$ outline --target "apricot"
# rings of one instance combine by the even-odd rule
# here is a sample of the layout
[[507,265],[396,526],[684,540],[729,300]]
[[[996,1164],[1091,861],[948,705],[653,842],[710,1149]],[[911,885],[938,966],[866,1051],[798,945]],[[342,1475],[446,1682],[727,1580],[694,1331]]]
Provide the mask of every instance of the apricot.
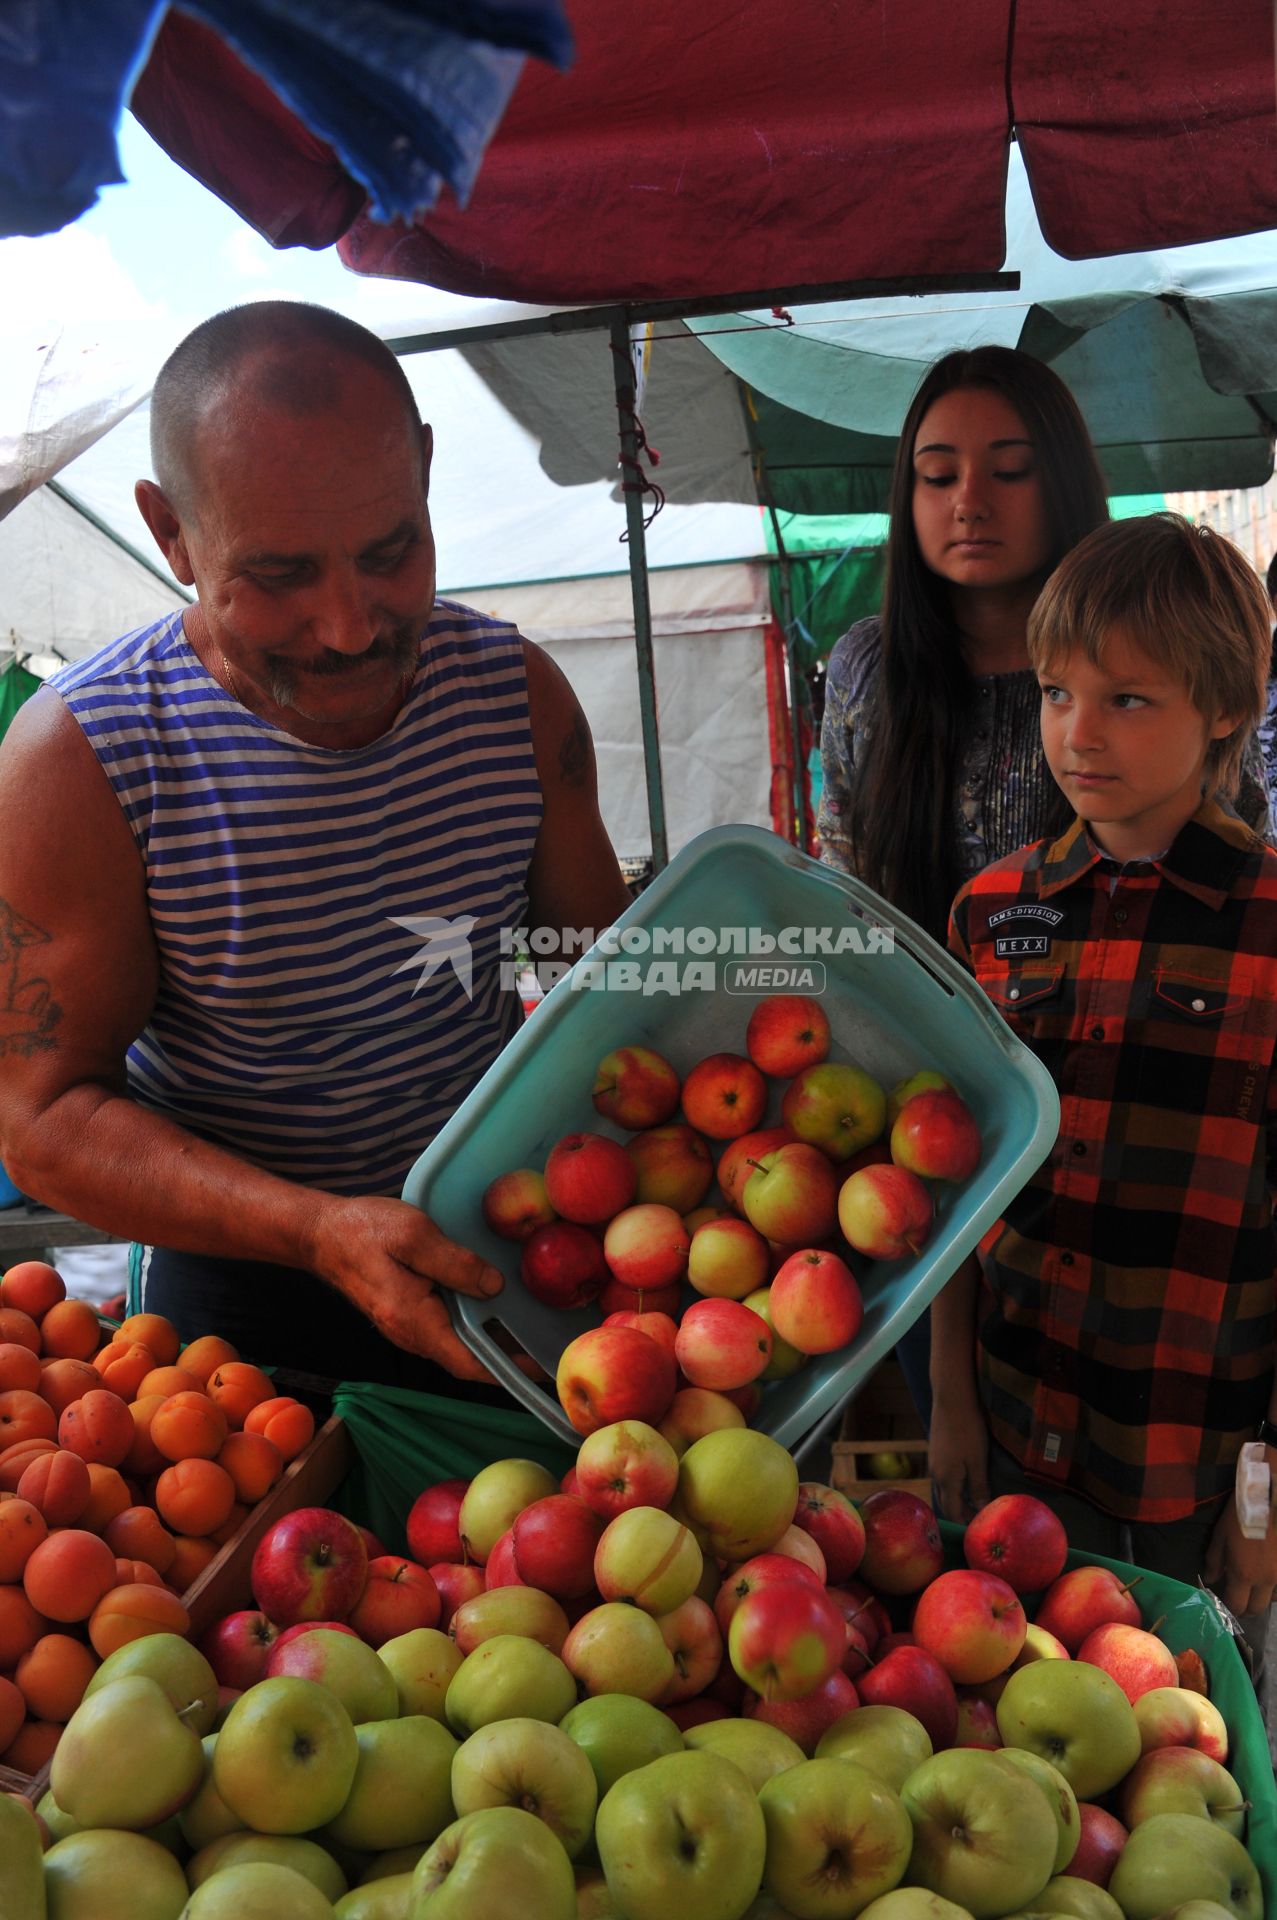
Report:
[[20,1584],[0,1586],[0,1669],[10,1672],[19,1660],[53,1624],[38,1611]]
[[250,1507],[256,1504],[281,1476],[284,1463],[278,1448],[265,1435],[242,1431],[230,1433],[217,1457],[217,1463],[230,1475],[235,1487],[236,1498]]
[[279,1450],[286,1464],[301,1453],[310,1442],[314,1433],[314,1418],[307,1406],[290,1396],[278,1396],[255,1406],[245,1418],[244,1431],[265,1434]]
[[140,1582],[135,1584],[115,1587],[104,1595],[89,1619],[88,1632],[91,1645],[101,1659],[131,1641],[156,1633],[172,1633],[186,1638],[190,1628],[190,1617],[179,1598],[165,1587]]
[[16,1495],[0,1504],[0,1583],[19,1581],[28,1557],[47,1535],[49,1526],[43,1515],[33,1503]]
[[65,1528],[51,1534],[30,1554],[23,1571],[23,1586],[29,1600],[47,1619],[66,1624],[88,1619],[103,1596],[114,1586],[115,1556],[100,1537],[82,1528]]
[[42,1396],[29,1390],[12,1389],[0,1394],[0,1448],[7,1451],[10,1447],[29,1440],[55,1440],[57,1433],[57,1418],[49,1404]]
[[66,1450],[59,1449],[35,1457],[22,1474],[17,1490],[19,1497],[37,1507],[50,1528],[70,1526],[79,1519],[88,1503],[91,1487],[87,1464],[79,1456]]
[[49,1764],[62,1732],[62,1724],[28,1718],[11,1744],[0,1756],[0,1763],[19,1773],[31,1776],[38,1774]]
[[39,1393],[41,1389],[42,1363],[39,1355],[26,1345],[11,1341],[0,1341],[0,1391],[21,1390]]
[[168,1587],[179,1594],[185,1594],[216,1557],[218,1552],[217,1545],[209,1538],[178,1534],[175,1539],[175,1554],[166,1577]]
[[150,1439],[170,1462],[191,1458],[214,1459],[226,1439],[229,1429],[226,1416],[205,1393],[184,1391],[168,1397],[151,1419]]
[[168,1396],[156,1393],[140,1395],[129,1404],[129,1412],[134,1425],[134,1437],[122,1466],[130,1472],[139,1475],[157,1474],[167,1463],[166,1456],[161,1453],[151,1437],[150,1426],[155,1413]]
[[156,1396],[167,1397],[182,1391],[204,1391],[204,1383],[181,1366],[169,1364],[152,1368],[136,1389],[136,1398]]
[[57,1451],[56,1440],[40,1439],[15,1443],[0,1453],[0,1492],[15,1492],[22,1475],[30,1461],[43,1453]]
[[66,1408],[59,1419],[57,1431],[60,1445],[77,1453],[85,1460],[112,1467],[121,1466],[135,1438],[135,1428],[126,1401],[108,1387],[100,1387],[86,1393]]
[[218,1367],[241,1359],[238,1350],[229,1342],[217,1335],[202,1335],[181,1350],[180,1363],[185,1370],[193,1374],[203,1385]]
[[277,1396],[272,1380],[263,1370],[250,1363],[239,1361],[223,1364],[209,1376],[206,1387],[207,1394],[225,1414],[232,1430],[242,1429],[246,1417],[253,1407]]
[[114,1517],[103,1531],[102,1537],[115,1556],[142,1560],[163,1576],[172,1561],[175,1549],[173,1537],[154,1508],[143,1505],[133,1505]]
[[16,1736],[26,1716],[26,1704],[25,1697],[13,1680],[0,1675],[0,1754],[5,1750]]
[[38,1331],[45,1355],[52,1358],[73,1358],[87,1361],[93,1357],[103,1343],[103,1334],[96,1312],[87,1302],[70,1298],[51,1305],[40,1322]]
[[73,1358],[58,1358],[44,1361],[41,1372],[40,1392],[59,1416],[71,1404],[86,1392],[101,1387],[101,1376],[90,1361]]
[[153,1567],[143,1560],[116,1556],[116,1586],[141,1583],[167,1587],[169,1582]]
[[252,1509],[237,1501],[233,1505],[222,1524],[209,1535],[216,1546],[220,1548],[233,1539],[250,1514]]
[[137,1342],[146,1346],[154,1356],[152,1364],[160,1366],[170,1365],[177,1361],[180,1345],[180,1337],[176,1326],[165,1316],[156,1313],[143,1311],[125,1318],[112,1336],[113,1342],[126,1344]]
[[19,1662],[15,1670],[14,1678],[32,1718],[65,1724],[80,1703],[88,1684],[99,1664],[98,1658],[82,1641],[68,1634],[55,1632],[45,1634]]
[[0,1280],[0,1307],[11,1307],[23,1311],[38,1323],[49,1309],[66,1297],[65,1285],[55,1267],[43,1261],[34,1260],[19,1263],[8,1269]]
[[154,1494],[156,1509],[166,1525],[178,1532],[199,1537],[213,1535],[227,1520],[235,1504],[235,1484],[229,1472],[213,1460],[189,1456],[166,1468],[157,1479]]
[[90,1498],[80,1518],[80,1526],[100,1534],[114,1517],[135,1502],[135,1493],[118,1469],[96,1462],[89,1462],[88,1467],[90,1482]]
[[139,1342],[128,1343],[116,1340],[102,1347],[92,1362],[103,1384],[126,1401],[131,1400],[139,1390],[142,1381],[156,1366],[149,1348]]
[[29,1315],[17,1308],[0,1306],[0,1340],[24,1346],[38,1356],[41,1352],[41,1333],[36,1321]]

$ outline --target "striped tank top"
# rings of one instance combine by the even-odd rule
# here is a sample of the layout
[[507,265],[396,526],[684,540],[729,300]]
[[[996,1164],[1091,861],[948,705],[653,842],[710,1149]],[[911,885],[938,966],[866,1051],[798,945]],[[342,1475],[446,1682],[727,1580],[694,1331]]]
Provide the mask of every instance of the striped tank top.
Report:
[[159,953],[159,991],[149,1024],[128,1052],[129,1089],[140,1103],[281,1176],[341,1193],[397,1193],[415,1158],[474,1086],[520,1021],[519,998],[502,980],[502,933],[526,922],[526,875],[541,817],[521,641],[514,628],[441,600],[426,627],[413,688],[388,732],[364,748],[338,751],[301,742],[243,708],[204,670],[174,614],[59,672],[51,681],[78,722],[112,785],[144,861],[149,909]]

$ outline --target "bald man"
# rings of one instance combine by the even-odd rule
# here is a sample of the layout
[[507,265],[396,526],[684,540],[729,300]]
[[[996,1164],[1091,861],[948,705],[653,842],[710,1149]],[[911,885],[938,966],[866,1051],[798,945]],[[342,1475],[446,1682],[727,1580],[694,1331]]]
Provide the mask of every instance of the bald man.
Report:
[[514,927],[603,928],[629,899],[598,811],[592,743],[581,711],[559,669],[512,628],[437,598],[428,495],[432,443],[397,359],[371,334],[325,309],[269,301],[218,315],[191,334],[161,370],[152,399],[152,479],[138,482],[136,504],[177,579],[196,588],[196,603],[62,671],[19,713],[0,750],[0,918],[24,931],[4,975],[12,1024],[0,1013],[0,1159],[25,1192],[143,1247],[130,1305],[170,1314],[186,1338],[217,1330],[255,1359],[342,1377],[429,1386],[482,1373],[450,1327],[440,1287],[480,1296],[498,1290],[500,1276],[397,1197],[412,1162],[490,1065],[522,1016],[500,966],[502,935]]

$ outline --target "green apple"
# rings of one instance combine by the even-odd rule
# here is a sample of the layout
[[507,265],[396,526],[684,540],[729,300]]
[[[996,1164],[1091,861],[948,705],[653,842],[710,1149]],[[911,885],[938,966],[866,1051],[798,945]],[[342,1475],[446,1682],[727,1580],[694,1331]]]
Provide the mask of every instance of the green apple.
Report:
[[224,1803],[258,1832],[304,1834],[335,1818],[345,1802],[354,1779],[359,1752],[355,1729],[345,1708],[333,1693],[316,1682],[287,1674],[262,1680],[239,1696],[219,1733],[213,1755],[213,1782]]
[[914,1470],[914,1457],[901,1452],[884,1450],[869,1454],[868,1464],[871,1477],[887,1480],[910,1478]]
[[732,1761],[746,1775],[755,1791],[759,1792],[765,1783],[780,1773],[803,1762],[805,1757],[802,1748],[781,1729],[760,1720],[726,1718],[702,1723],[684,1732],[684,1744],[689,1750],[713,1753]]
[[1081,1834],[1081,1824],[1076,1795],[1062,1773],[1048,1761],[1027,1749],[1005,1746],[999,1750],[1002,1758],[1017,1766],[1037,1782],[1045,1794],[1057,1822],[1059,1837],[1056,1856],[1052,1871],[1056,1876],[1064,1873],[1076,1850]]
[[429,1843],[392,1849],[379,1853],[365,1867],[360,1877],[359,1885],[368,1885],[383,1877],[396,1876],[406,1873],[410,1874],[426,1851]]
[[179,1809],[197,1790],[205,1768],[200,1736],[185,1723],[158,1682],[138,1673],[117,1678],[81,1701],[66,1726],[53,1755],[49,1784],[59,1805],[84,1828],[117,1827],[136,1830],[151,1827]]
[[485,1564],[499,1537],[511,1526],[519,1514],[534,1501],[561,1491],[554,1475],[536,1462],[516,1457],[495,1462],[481,1469],[470,1481],[458,1513],[458,1530],[468,1558]]
[[27,1806],[14,1795],[0,1792],[0,1912],[12,1920],[45,1920],[46,1898],[40,1827]]
[[430,1843],[455,1816],[450,1791],[450,1771],[459,1745],[449,1730],[428,1715],[406,1715],[397,1719],[371,1722],[356,1728],[358,1760],[347,1800],[325,1830],[339,1845],[367,1852]]
[[861,1910],[858,1920],[970,1920],[970,1911],[929,1890],[915,1887],[901,1887],[877,1899]]
[[103,1660],[85,1688],[86,1699],[116,1678],[139,1674],[154,1679],[161,1687],[186,1725],[202,1737],[212,1731],[218,1710],[218,1680],[209,1662],[195,1646],[177,1634],[165,1632],[145,1635],[116,1649]]
[[48,1829],[51,1844],[71,1834],[84,1830],[81,1824],[59,1807],[51,1790],[47,1789],[36,1803],[36,1811]]
[[1156,1814],[1132,1831],[1113,1869],[1108,1888],[1128,1920],[1153,1920],[1191,1899],[1215,1900],[1235,1920],[1263,1920],[1263,1898],[1258,1871],[1241,1842],[1212,1822],[1191,1814]]
[[463,1658],[483,1641],[501,1634],[512,1634],[537,1641],[554,1654],[559,1654],[569,1629],[567,1614],[558,1600],[534,1587],[514,1585],[489,1589],[462,1603],[455,1611],[449,1624],[449,1634]]
[[695,1592],[703,1572],[702,1553],[692,1533],[667,1511],[651,1506],[635,1506],[619,1514],[608,1523],[597,1542],[594,1560],[594,1581],[604,1601],[630,1603],[657,1617],[673,1611]]
[[237,1864],[216,1872],[194,1890],[182,1911],[181,1920],[333,1920],[333,1906],[310,1880],[289,1867],[272,1862],[258,1861]]
[[484,1641],[465,1657],[450,1683],[445,1698],[445,1714],[449,1727],[462,1739],[491,1722],[512,1717],[527,1717],[557,1723],[577,1700],[576,1684],[564,1661],[537,1642],[515,1634],[501,1634]]
[[582,1750],[593,1770],[600,1800],[618,1778],[653,1759],[684,1749],[684,1737],[668,1715],[650,1703],[626,1694],[602,1694],[585,1699],[569,1711],[558,1725]]
[[449,1635],[435,1628],[417,1628],[383,1643],[376,1654],[396,1683],[399,1713],[405,1715],[426,1714],[442,1723],[444,1719],[444,1701],[448,1685],[465,1655]]
[[520,1808],[501,1806],[472,1813],[453,1823],[439,1836],[414,1870],[410,1920],[497,1920],[497,1916],[527,1916],[527,1920],[576,1920],[575,1884],[571,1861],[546,1824]]
[[923,1762],[904,1784],[900,1795],[913,1820],[914,1840],[907,1878],[969,1909],[975,1920],[991,1920],[1028,1905],[1051,1877],[1058,1844],[1058,1822],[1040,1786],[1026,1774],[988,1750],[950,1748]]
[[347,1891],[346,1876],[331,1855],[316,1841],[300,1836],[245,1832],[226,1835],[201,1849],[187,1862],[186,1875],[192,1891],[216,1873],[245,1864],[268,1863],[287,1867],[309,1881],[332,1903]]
[[413,1872],[409,1871],[385,1877],[351,1890],[334,1904],[334,1920],[411,1920]]
[[[44,1896],[30,1914],[44,1916],[46,1898],[50,1920],[179,1920],[189,1898],[186,1877],[170,1852],[157,1843],[134,1832],[99,1828],[74,1834],[57,1842],[44,1857]],[[6,1891],[8,1833],[0,1852],[0,1895]],[[21,1920],[23,1909],[0,1898],[0,1910],[7,1920]]]
[[832,1162],[841,1163],[881,1136],[885,1125],[886,1097],[881,1085],[862,1069],[848,1062],[826,1061],[802,1070],[788,1085],[782,1103],[782,1120],[799,1140],[817,1146]]
[[626,1920],[672,1920],[673,1915],[698,1920],[738,1920],[761,1885],[767,1834],[761,1807],[747,1778],[732,1762],[714,1753],[688,1751],[666,1756],[622,1777],[607,1793],[597,1813],[595,1839],[607,1882]]
[[807,1758],[764,1783],[757,1794],[766,1825],[765,1887],[804,1920],[840,1920],[898,1884],[908,1866],[914,1836],[910,1818],[898,1794],[856,1764],[843,1760]]
[[769,1436],[753,1428],[718,1428],[692,1443],[680,1460],[678,1497],[691,1522],[705,1530],[712,1551],[718,1559],[741,1561],[772,1548],[793,1520],[798,1500],[798,1469],[789,1453]]
[[1244,1836],[1247,1801],[1232,1773],[1205,1753],[1187,1746],[1156,1748],[1144,1754],[1122,1782],[1116,1805],[1117,1815],[1130,1830],[1155,1814],[1187,1813],[1211,1820],[1240,1839]]
[[225,1835],[244,1830],[248,1823],[230,1810],[217,1791],[212,1772],[212,1757],[218,1735],[211,1733],[203,1737],[204,1771],[200,1785],[178,1815],[182,1835],[189,1847],[196,1852]]
[[337,1697],[356,1726],[366,1721],[387,1719],[398,1713],[398,1690],[395,1678],[372,1647],[352,1634],[316,1625],[271,1652],[267,1663],[267,1677],[290,1675],[320,1684]]
[[1052,1763],[1065,1776],[1079,1800],[1093,1801],[1114,1787],[1140,1758],[1140,1730],[1132,1705],[1116,1681],[1100,1669],[1079,1660],[1038,1659],[1010,1674],[995,1707],[998,1726],[1004,1745],[1029,1749]]
[[451,1773],[452,1799],[458,1816],[495,1806],[514,1805],[532,1813],[547,1825],[573,1860],[592,1835],[598,1792],[594,1771],[585,1753],[562,1728],[528,1718],[512,1718],[486,1726],[470,1736],[454,1755]]
[[771,1289],[769,1284],[745,1296],[744,1304],[764,1320],[772,1334],[771,1358],[759,1379],[763,1382],[788,1377],[806,1365],[809,1356],[785,1341],[776,1333],[770,1310]]
[[639,1608],[616,1600],[591,1609],[574,1624],[564,1644],[563,1659],[570,1674],[588,1695],[620,1692],[651,1703],[664,1697],[675,1676],[674,1658],[656,1619]]
[[1213,1900],[1205,1899],[1191,1899],[1170,1910],[1161,1920],[1232,1920],[1231,1912]]
[[1062,1874],[1053,1878],[1035,1898],[1032,1909],[1034,1914],[1068,1916],[1070,1920],[1125,1920],[1121,1909],[1111,1894],[1093,1882]]
[[840,1718],[820,1737],[814,1757],[853,1761],[898,1793],[906,1778],[933,1753],[933,1743],[921,1722],[905,1709],[885,1704],[868,1704],[855,1708]]

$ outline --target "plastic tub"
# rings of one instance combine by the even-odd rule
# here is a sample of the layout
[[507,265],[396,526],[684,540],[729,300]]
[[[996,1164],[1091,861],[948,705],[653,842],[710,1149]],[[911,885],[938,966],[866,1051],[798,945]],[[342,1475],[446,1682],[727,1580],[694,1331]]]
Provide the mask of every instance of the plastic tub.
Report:
[[[756,1001],[777,990],[818,992],[831,1022],[833,1057],[856,1061],[888,1087],[924,1065],[952,1078],[981,1125],[985,1151],[976,1173],[958,1188],[941,1186],[933,1236],[917,1256],[897,1262],[860,1263],[865,1309],[863,1328],[849,1348],[811,1360],[789,1379],[768,1384],[754,1424],[791,1449],[832,1407],[848,1398],[915,1319],[1050,1150],[1058,1129],[1058,1102],[1051,1079],[949,955],[868,889],[754,827],[715,828],[692,841],[547,997],[414,1166],[402,1191],[450,1237],[477,1250],[507,1276],[506,1290],[491,1302],[446,1295],[459,1333],[509,1391],[572,1445],[580,1440],[551,1392],[531,1383],[494,1341],[493,1327],[505,1327],[552,1375],[565,1344],[600,1318],[592,1308],[568,1314],[546,1308],[525,1292],[518,1279],[518,1249],[486,1228],[479,1204],[488,1181],[506,1170],[541,1166],[564,1133],[582,1129],[626,1137],[595,1114],[590,1095],[597,1062],[616,1045],[643,1044],[659,1049],[681,1073],[716,1050],[743,1053],[748,1017]],[[765,960],[749,961],[721,930],[746,928],[785,938]],[[817,953],[821,933],[833,940],[845,928],[865,950],[834,957]],[[748,982],[748,968],[780,962],[797,969],[788,979]],[[712,990],[684,974],[692,965],[713,970]],[[777,1118],[784,1084],[775,1082],[767,1119]],[[665,951],[625,951],[649,941],[660,932]],[[675,952],[691,932],[701,952]],[[785,953],[784,946],[812,948],[810,959]],[[606,987],[596,983],[609,955],[612,972]],[[708,954],[704,929],[717,938],[717,952]],[[670,992],[672,966],[684,991]]]

